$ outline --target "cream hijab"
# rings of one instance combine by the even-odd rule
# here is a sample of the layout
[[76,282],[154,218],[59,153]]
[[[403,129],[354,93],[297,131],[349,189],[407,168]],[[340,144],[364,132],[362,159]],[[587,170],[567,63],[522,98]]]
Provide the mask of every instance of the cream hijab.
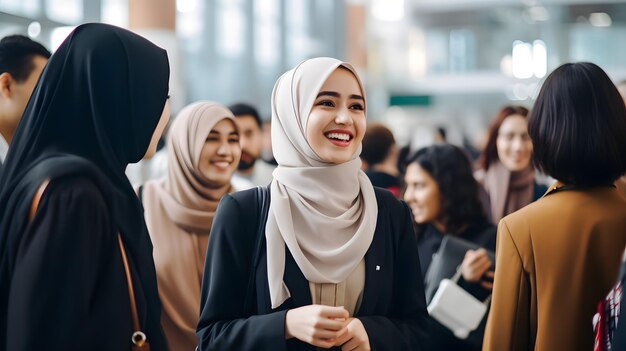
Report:
[[378,210],[373,186],[364,172],[360,170],[360,147],[350,161],[340,164],[327,163],[316,154],[306,139],[306,130],[309,114],[320,89],[332,72],[341,66],[350,70],[357,78],[364,94],[363,86],[352,66],[332,58],[316,58],[305,61],[281,76],[275,84],[272,97],[272,145],[278,166],[273,173],[274,178],[271,184],[271,200],[266,228],[268,267],[268,279],[272,308],[276,308],[291,296],[283,280],[285,267],[286,245],[304,276],[312,283],[338,283],[345,280],[364,257],[372,241],[376,225]]
[[218,104],[210,102],[199,102],[188,106],[181,111],[171,126],[168,138],[168,176],[164,179],[146,182],[143,188],[142,199],[145,210],[145,217],[154,249],[153,253],[158,279],[159,293],[163,308],[162,323],[169,348],[173,350],[193,350],[197,343],[195,331],[199,316],[200,293],[203,270],[210,230],[216,209],[223,191],[210,186],[199,170],[200,155],[207,137],[214,126],[223,119],[231,120],[236,127],[234,117],[228,109]]

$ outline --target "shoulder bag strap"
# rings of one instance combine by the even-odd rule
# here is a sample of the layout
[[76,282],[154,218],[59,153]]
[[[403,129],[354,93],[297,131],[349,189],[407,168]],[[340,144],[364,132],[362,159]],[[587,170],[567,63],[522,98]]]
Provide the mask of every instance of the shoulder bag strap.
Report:
[[254,256],[253,257],[253,267],[257,267],[261,256],[261,251],[265,237],[265,225],[267,221],[270,203],[269,195],[269,191],[268,187],[263,186],[259,186],[257,189],[257,197],[260,213],[260,217]]
[[260,216],[259,221],[259,225],[256,236],[256,240],[253,252],[247,288],[246,298],[244,304],[244,310],[247,313],[254,313],[252,309],[254,297],[251,293],[256,291],[255,286],[256,267],[258,266],[265,237],[265,222],[266,224],[269,208],[269,191],[267,187],[259,186],[256,188],[258,207]]
[[131,338],[133,346],[133,351],[138,350],[144,350],[149,351],[149,346],[146,335],[141,330],[137,309],[133,284],[131,273],[128,261],[124,244],[119,231],[117,235],[118,239],[119,249],[122,257],[128,289],[132,319],[132,326],[134,331]]

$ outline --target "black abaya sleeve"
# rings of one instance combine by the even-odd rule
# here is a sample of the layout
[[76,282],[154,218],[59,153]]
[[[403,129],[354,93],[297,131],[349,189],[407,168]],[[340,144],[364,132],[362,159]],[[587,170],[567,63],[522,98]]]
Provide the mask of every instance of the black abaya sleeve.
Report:
[[[286,350],[284,327],[286,310],[260,315],[251,315],[245,311],[245,299],[257,299],[247,291],[256,240],[257,228],[259,224],[258,211],[254,212],[251,205],[245,212],[231,195],[226,195],[221,200],[213,223],[206,256],[201,297],[201,313],[196,333],[200,351],[217,350],[238,350],[275,351]],[[251,195],[248,202],[256,201]]]
[[36,215],[21,238],[15,260],[8,302],[7,350],[130,350],[130,340],[122,335],[130,336],[131,328],[128,294],[123,295],[126,287],[114,228],[102,195],[93,183],[83,178],[70,177],[51,181],[42,199]]

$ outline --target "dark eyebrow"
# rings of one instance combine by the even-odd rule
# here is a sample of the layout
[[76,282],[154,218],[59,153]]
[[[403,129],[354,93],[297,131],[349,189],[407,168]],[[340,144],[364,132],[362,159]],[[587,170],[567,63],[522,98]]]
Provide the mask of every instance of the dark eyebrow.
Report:
[[[220,132],[215,130],[212,130],[208,133],[211,134],[218,134],[219,136]],[[230,131],[229,135],[234,135],[239,136],[239,133],[235,131],[231,132]]]
[[[324,96],[340,97],[340,94],[336,92],[328,91],[321,91],[317,96],[317,98]],[[364,100],[364,98],[360,95],[352,94],[354,95],[350,95],[349,98],[352,99]]]
[[363,96],[359,95],[350,95],[350,99],[364,100]]
[[322,91],[317,95],[317,99],[318,98],[322,96],[325,96],[340,97],[340,94],[336,92],[326,91]]

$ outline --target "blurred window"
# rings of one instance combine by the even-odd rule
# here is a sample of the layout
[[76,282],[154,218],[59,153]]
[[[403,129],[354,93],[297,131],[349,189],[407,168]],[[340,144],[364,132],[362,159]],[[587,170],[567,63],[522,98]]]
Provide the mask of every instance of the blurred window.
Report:
[[254,16],[255,20],[254,43],[255,58],[258,65],[263,66],[275,66],[278,62],[280,51],[280,34],[279,36],[280,25],[279,21],[280,17],[280,5],[279,0],[256,0],[254,3]]
[[246,28],[246,22],[242,0],[220,0],[218,5],[217,12],[218,24],[216,28],[218,53],[226,57],[239,57],[244,51],[246,40],[245,36]]
[[71,24],[77,24],[83,21],[83,0],[45,0],[45,13],[48,18],[54,21]]
[[0,0],[0,11],[19,15],[27,17],[35,17],[39,15],[41,11],[40,6],[39,0]]

